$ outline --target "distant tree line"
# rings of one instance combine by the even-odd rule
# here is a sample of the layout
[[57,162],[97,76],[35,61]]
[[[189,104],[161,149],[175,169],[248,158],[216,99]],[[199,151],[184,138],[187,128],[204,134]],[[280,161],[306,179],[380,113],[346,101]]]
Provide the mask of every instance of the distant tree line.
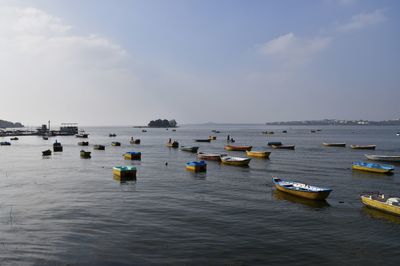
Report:
[[9,121],[1,120],[0,121],[0,128],[18,128],[25,127],[20,123],[18,122],[14,123]]
[[148,123],[148,127],[159,128],[172,128],[177,127],[177,123],[175,119],[170,120],[164,119],[156,119],[158,120],[153,120]]

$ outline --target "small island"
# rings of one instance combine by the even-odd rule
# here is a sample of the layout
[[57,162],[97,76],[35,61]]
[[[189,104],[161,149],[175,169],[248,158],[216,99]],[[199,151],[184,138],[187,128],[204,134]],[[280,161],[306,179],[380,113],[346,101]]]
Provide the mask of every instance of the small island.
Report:
[[15,123],[8,121],[4,120],[0,120],[0,128],[20,128],[24,127],[21,123],[17,122]]
[[148,127],[151,128],[175,128],[177,127],[177,123],[175,119],[170,120],[164,119],[156,119],[158,120],[153,120],[148,123]]

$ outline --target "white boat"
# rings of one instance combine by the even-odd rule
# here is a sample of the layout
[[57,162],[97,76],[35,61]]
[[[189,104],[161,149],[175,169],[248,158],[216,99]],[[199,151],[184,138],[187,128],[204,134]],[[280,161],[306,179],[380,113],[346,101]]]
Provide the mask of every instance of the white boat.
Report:
[[373,155],[365,154],[365,157],[369,159],[370,160],[379,161],[396,162],[400,162],[400,156],[381,155]]
[[251,159],[249,158],[236,157],[226,156],[221,156],[221,162],[224,164],[226,164],[240,166],[248,166],[249,163]]

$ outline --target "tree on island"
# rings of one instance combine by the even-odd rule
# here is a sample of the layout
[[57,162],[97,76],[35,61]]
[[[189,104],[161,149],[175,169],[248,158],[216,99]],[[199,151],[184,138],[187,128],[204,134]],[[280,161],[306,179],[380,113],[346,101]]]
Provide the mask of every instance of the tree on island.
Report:
[[9,121],[1,120],[0,121],[0,128],[18,128],[25,127],[20,123],[18,122],[14,123]]
[[148,123],[148,127],[161,128],[173,128],[177,126],[177,123],[175,119],[173,119],[169,121],[167,119],[161,120],[163,119],[156,119],[158,120],[153,120]]

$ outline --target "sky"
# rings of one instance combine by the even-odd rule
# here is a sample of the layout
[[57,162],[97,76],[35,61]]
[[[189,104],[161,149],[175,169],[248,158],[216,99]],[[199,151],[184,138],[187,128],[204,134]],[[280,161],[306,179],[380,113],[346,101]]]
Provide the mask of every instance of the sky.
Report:
[[250,0],[141,0],[98,1],[40,0],[2,0],[0,4],[0,119],[22,122],[26,125],[39,125],[51,120],[53,124],[76,122],[82,125],[143,125],[154,119],[176,119],[179,124],[214,122],[219,123],[261,123],[274,121],[310,120],[328,118],[382,120],[400,118],[400,1],[340,0]]

